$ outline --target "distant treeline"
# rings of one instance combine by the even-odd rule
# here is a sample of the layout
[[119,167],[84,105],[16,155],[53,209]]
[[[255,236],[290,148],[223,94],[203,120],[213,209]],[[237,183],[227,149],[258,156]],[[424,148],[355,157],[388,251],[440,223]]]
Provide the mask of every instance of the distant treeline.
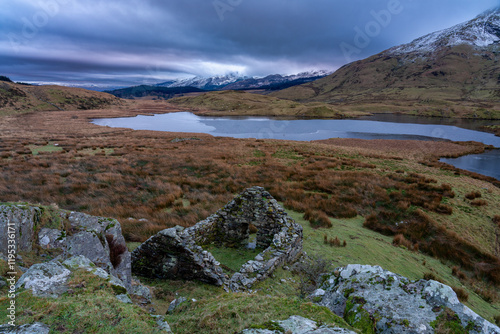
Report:
[[105,91],[105,92],[113,95],[120,98],[131,99],[137,97],[155,96],[159,98],[168,99],[173,98],[175,95],[196,92],[205,92],[204,90],[192,87],[176,87],[172,88],[152,86],[144,85],[140,85],[142,86],[137,86],[126,88],[109,91]]

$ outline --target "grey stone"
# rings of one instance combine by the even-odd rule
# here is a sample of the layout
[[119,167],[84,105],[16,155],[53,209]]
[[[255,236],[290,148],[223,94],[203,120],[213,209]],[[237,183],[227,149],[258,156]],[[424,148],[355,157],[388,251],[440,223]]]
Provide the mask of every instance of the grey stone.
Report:
[[0,276],[0,289],[7,285],[7,284],[3,277]]
[[17,326],[3,325],[0,326],[0,333],[13,334],[47,334],[50,332],[50,328],[46,325],[38,322],[34,322],[36,323]]
[[181,304],[187,301],[188,300],[184,297],[179,297],[171,302],[168,308],[167,313],[171,313]]
[[124,303],[131,304],[132,304],[132,300],[130,298],[127,294],[118,294],[120,295],[116,295],[116,298],[120,301]]
[[38,235],[38,239],[39,245],[43,248],[64,248],[64,244],[66,240],[65,233],[58,229],[42,228]]
[[139,283],[141,282],[132,281],[132,286],[130,290],[130,294],[136,297],[141,299],[142,302],[147,304],[152,302],[152,296],[150,290],[145,286],[141,284]]
[[51,262],[35,264],[28,269],[20,278],[16,284],[16,289],[22,288],[31,289],[34,296],[43,297],[51,297],[56,298],[66,291],[67,291],[66,283],[70,275],[70,270],[66,269],[62,264],[57,261],[51,261]]
[[240,334],[281,334],[285,333],[296,334],[332,334],[336,333],[343,334],[355,334],[355,332],[342,328],[337,328],[325,326],[319,326],[315,321],[299,316],[294,315],[287,319],[282,321],[273,321],[283,329],[283,331],[278,330],[260,329],[246,329],[240,332]]
[[[91,216],[86,214],[62,210],[54,211],[61,219],[60,229],[54,228],[42,228],[35,239],[34,231],[36,226],[41,223],[45,208],[30,205],[12,204],[0,205],[0,252],[7,256],[8,234],[15,234],[17,251],[32,251],[34,242],[38,239],[38,246],[48,249],[58,249],[62,251],[61,258],[83,255],[99,267],[120,279],[129,290],[131,282],[131,265],[130,256],[124,240],[119,222],[113,219]],[[63,228],[70,228],[72,233],[67,233]],[[115,263],[110,263],[112,258]]]
[[164,331],[168,333],[172,333],[171,329],[169,325],[162,315],[150,315],[156,319],[156,323],[157,323],[160,329],[160,330]]
[[[472,334],[480,333],[487,334],[500,334],[500,328],[490,323],[459,302],[454,291],[449,287],[438,282],[424,280],[412,281],[404,277],[385,270],[378,266],[358,265],[349,265],[342,268],[337,268],[334,273],[338,273],[337,278],[333,273],[326,281],[321,288],[326,292],[322,295],[315,293],[311,298],[320,304],[326,306],[338,315],[351,320],[350,325],[355,327],[357,322],[363,318],[370,319],[377,319],[374,325],[377,333],[434,333],[434,330],[430,324],[447,308],[452,310],[459,317],[463,328],[472,323],[474,328],[468,331]],[[346,309],[348,302],[352,307]]]
[[8,204],[6,205],[0,205],[0,253],[2,253],[6,256],[8,256],[8,244],[9,236],[13,235],[15,236],[17,252],[22,251],[31,251],[33,246],[34,234],[34,224],[41,214],[41,208],[18,204]]

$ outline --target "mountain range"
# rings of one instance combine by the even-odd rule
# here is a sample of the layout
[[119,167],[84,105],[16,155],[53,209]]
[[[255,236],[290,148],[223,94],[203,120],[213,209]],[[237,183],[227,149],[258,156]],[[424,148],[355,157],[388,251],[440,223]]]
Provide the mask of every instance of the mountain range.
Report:
[[500,118],[500,8],[485,12],[472,20],[441,31],[435,32],[419,38],[407,44],[394,47],[371,57],[345,65],[334,73],[319,80],[272,93],[273,96],[303,102],[317,101],[356,108],[367,111],[400,111],[432,116]]
[[293,83],[294,85],[312,81],[326,76],[332,73],[331,71],[321,70],[313,70],[315,71],[304,72],[292,75],[285,75],[275,74],[264,77],[250,77],[241,75],[238,73],[232,73],[224,75],[209,77],[196,77],[192,78],[167,81],[156,85],[156,86],[169,88],[182,87],[192,87],[204,90],[212,91],[215,90],[238,90],[249,89],[270,88],[274,86],[279,86],[284,84]]

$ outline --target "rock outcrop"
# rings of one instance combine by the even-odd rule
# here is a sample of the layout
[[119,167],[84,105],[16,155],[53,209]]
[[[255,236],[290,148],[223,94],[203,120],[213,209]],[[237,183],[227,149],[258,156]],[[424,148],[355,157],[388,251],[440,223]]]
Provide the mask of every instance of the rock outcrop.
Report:
[[320,305],[326,306],[338,315],[343,317],[351,326],[361,329],[365,333],[382,333],[386,334],[413,333],[434,333],[436,328],[449,329],[456,327],[466,329],[467,333],[500,334],[500,328],[490,323],[459,302],[455,293],[450,287],[432,280],[426,280],[412,281],[404,277],[385,270],[378,266],[358,265],[349,265],[342,268],[337,268],[334,273],[328,277],[322,287],[313,293],[311,299]]
[[[250,289],[254,283],[267,277],[279,266],[286,262],[294,261],[302,253],[302,227],[294,222],[267,191],[260,187],[253,187],[244,191],[223,208],[204,220],[189,228],[176,227],[164,230],[149,239],[135,250],[132,254],[132,269],[135,274],[148,277],[171,279],[195,279],[217,285],[223,285],[233,291],[242,291]],[[241,269],[230,278],[223,272],[218,261],[203,246],[213,244],[229,247],[244,247],[248,244],[249,234],[249,228],[251,224],[257,228],[256,246],[265,250],[254,259],[244,264]]]
[[68,257],[82,255],[110,274],[120,279],[129,290],[131,286],[131,266],[130,253],[127,248],[121,229],[120,223],[114,219],[92,216],[87,214],[49,208],[45,207],[20,204],[6,204],[0,206],[0,252],[9,257],[7,236],[11,233],[15,235],[17,251],[31,251],[37,248],[52,250],[59,250],[63,259]]
[[266,324],[269,326],[258,326],[261,327],[268,327],[266,328],[258,328],[246,329],[240,332],[240,334],[282,334],[286,333],[291,334],[356,334],[354,332],[344,328],[336,328],[323,325],[318,325],[315,321],[299,316],[292,316],[286,320],[280,321],[273,321]]
[[79,269],[83,269],[90,272],[95,275],[108,281],[115,292],[126,293],[127,289],[122,281],[114,276],[109,274],[103,269],[98,267],[87,258],[81,255],[67,259],[61,263],[59,260],[53,260],[49,262],[35,264],[28,269],[19,279],[16,284],[16,290],[21,288],[30,289],[35,297],[49,297],[56,298],[68,290],[67,283],[72,272]]

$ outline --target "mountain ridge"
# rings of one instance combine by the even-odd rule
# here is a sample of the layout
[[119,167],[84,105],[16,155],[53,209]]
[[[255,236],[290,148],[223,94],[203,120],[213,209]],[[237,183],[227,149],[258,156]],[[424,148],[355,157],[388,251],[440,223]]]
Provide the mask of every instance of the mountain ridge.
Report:
[[205,90],[229,90],[252,89],[256,89],[277,84],[281,84],[299,80],[305,80],[310,79],[310,81],[323,77],[331,73],[331,71],[323,70],[314,70],[291,75],[272,74],[264,77],[252,77],[240,75],[239,73],[232,73],[225,75],[220,75],[209,77],[200,77],[198,76],[193,78],[172,80],[157,84],[154,86],[171,88],[180,87],[192,87]]
[[[441,31],[418,38],[412,42],[391,48],[371,57],[345,65],[331,75],[313,82],[272,93],[273,96],[301,102],[324,102],[339,106],[348,106],[362,111],[381,112],[400,112],[427,116],[500,119],[500,43],[500,10],[496,9],[484,13],[472,20]],[[479,30],[487,32],[480,37],[472,41],[469,37]],[[494,41],[490,32],[494,32],[499,39]],[[488,39],[491,43],[484,45]]]

